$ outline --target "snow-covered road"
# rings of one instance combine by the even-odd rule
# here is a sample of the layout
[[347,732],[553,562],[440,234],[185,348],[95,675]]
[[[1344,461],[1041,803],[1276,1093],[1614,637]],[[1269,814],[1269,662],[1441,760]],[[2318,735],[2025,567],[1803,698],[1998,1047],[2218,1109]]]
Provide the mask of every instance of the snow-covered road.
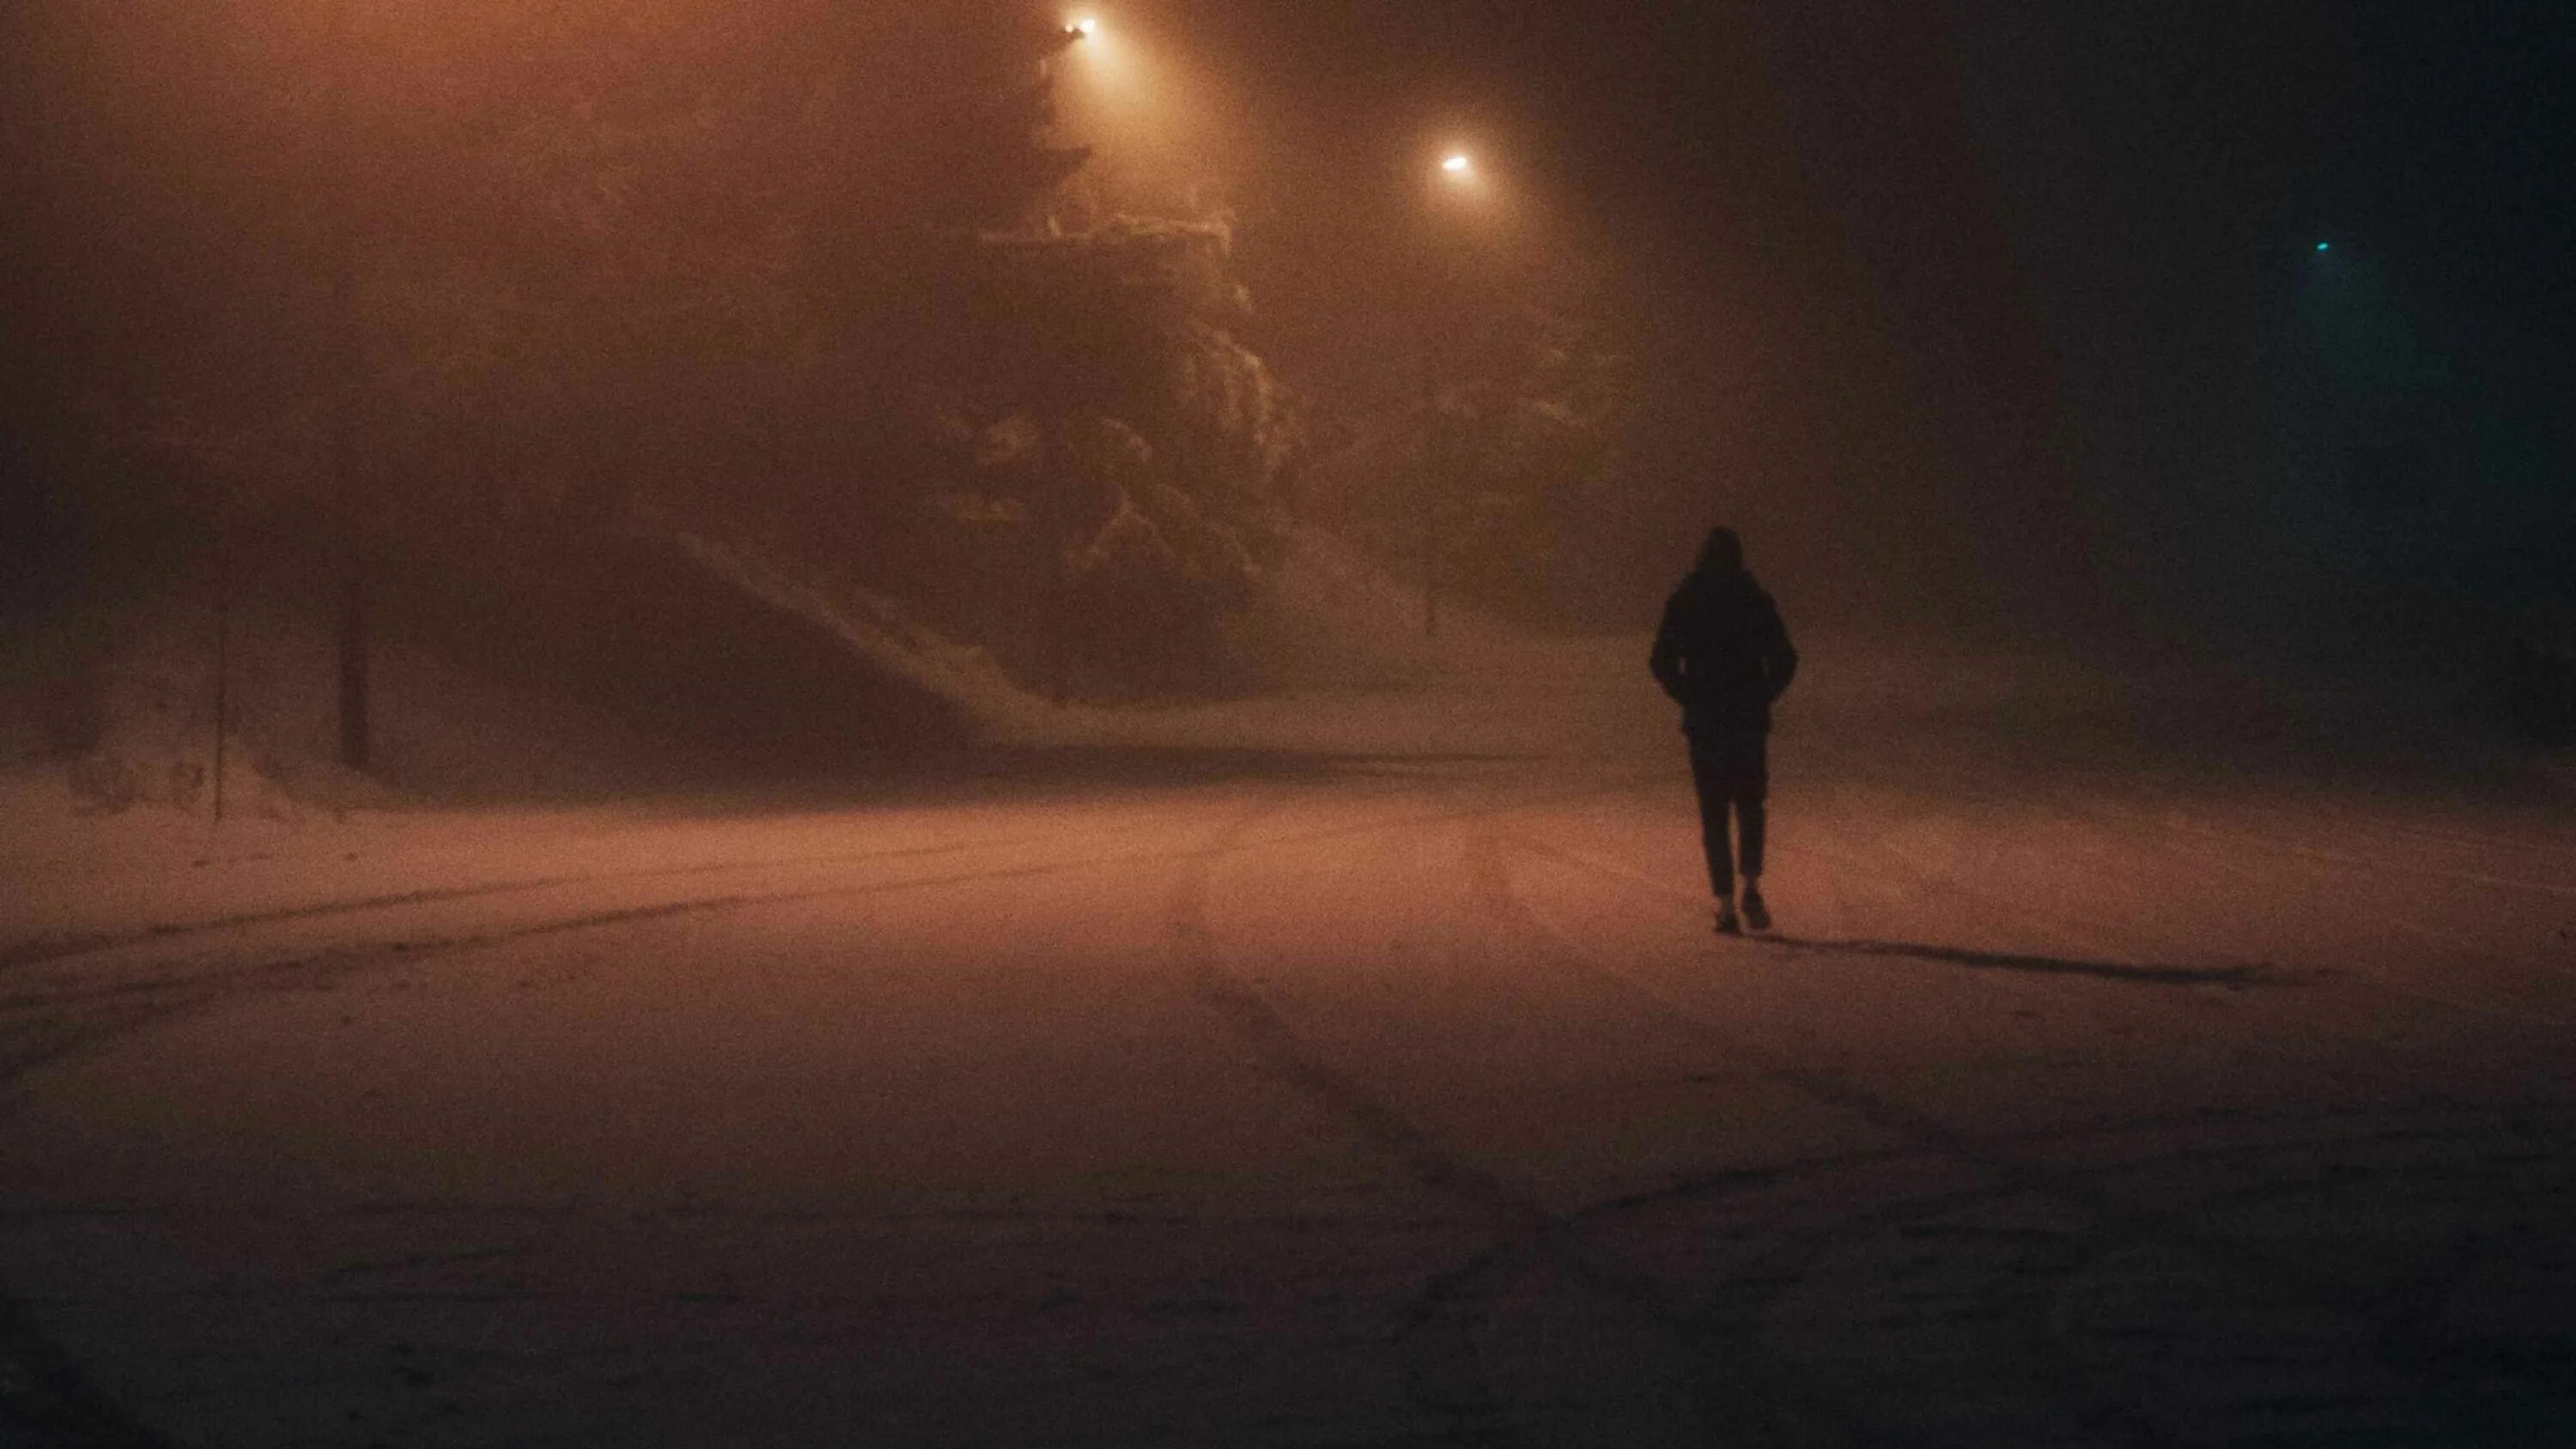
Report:
[[2322,751],[2272,715],[2231,717],[1998,668],[1985,687],[1929,692],[1892,664],[1865,680],[1819,648],[1775,746],[1774,937],[1711,938],[1678,742],[1627,644],[1514,653],[1435,690],[1242,704],[1163,720],[1125,749],[1042,756],[852,804],[737,802],[319,827],[172,869],[32,847],[9,858],[12,929],[0,956],[0,1363],[73,1365],[88,1393],[64,1421],[140,1424],[183,1444],[2083,1444],[2551,1442],[2576,1415],[2576,834],[2566,797],[2519,775]]

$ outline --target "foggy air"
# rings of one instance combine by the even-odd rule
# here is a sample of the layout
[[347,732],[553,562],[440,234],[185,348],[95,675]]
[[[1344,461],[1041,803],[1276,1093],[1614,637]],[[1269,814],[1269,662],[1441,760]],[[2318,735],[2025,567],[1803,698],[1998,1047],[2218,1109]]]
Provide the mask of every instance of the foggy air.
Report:
[[2540,1442],[2561,1434],[2576,1313],[2576,501],[2564,165],[2576,28],[2547,6],[1916,4],[914,0],[25,0],[0,20],[0,1441],[38,1445],[677,1444]]

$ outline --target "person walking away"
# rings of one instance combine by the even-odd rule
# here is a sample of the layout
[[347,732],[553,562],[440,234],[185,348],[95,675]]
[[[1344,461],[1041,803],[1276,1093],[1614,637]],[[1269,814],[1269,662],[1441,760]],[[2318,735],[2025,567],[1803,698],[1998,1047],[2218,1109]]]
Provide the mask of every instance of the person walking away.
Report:
[[[1699,809],[1717,933],[1735,936],[1747,924],[1758,931],[1770,928],[1770,917],[1758,884],[1764,868],[1767,790],[1767,742],[1773,704],[1789,685],[1799,662],[1773,600],[1745,568],[1740,538],[1731,527],[1711,531],[1696,564],[1667,600],[1649,663],[1661,688],[1680,706]],[[1730,811],[1741,856],[1729,848]],[[1742,915],[1738,916],[1736,872],[1740,863]]]

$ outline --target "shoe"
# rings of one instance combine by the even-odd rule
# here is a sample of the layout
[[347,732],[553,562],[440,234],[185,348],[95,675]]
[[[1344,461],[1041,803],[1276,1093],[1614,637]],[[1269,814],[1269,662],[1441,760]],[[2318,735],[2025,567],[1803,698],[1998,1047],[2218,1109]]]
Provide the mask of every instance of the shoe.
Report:
[[1714,928],[1717,934],[1729,936],[1741,935],[1741,928],[1735,907],[1732,902],[1721,902],[1715,909]]
[[1765,902],[1759,891],[1747,890],[1742,897],[1743,918],[1746,925],[1757,931],[1767,931],[1773,924]]

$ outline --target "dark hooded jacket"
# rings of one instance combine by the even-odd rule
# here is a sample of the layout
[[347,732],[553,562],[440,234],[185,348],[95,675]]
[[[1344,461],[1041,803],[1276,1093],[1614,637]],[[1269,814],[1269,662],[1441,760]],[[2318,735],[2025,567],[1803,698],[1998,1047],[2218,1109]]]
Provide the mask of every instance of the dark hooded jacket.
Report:
[[1694,735],[1768,730],[1772,703],[1788,686],[1799,662],[1773,600],[1742,567],[1712,562],[1690,573],[1666,602],[1649,665],[1665,692],[1683,707],[1683,730]]

